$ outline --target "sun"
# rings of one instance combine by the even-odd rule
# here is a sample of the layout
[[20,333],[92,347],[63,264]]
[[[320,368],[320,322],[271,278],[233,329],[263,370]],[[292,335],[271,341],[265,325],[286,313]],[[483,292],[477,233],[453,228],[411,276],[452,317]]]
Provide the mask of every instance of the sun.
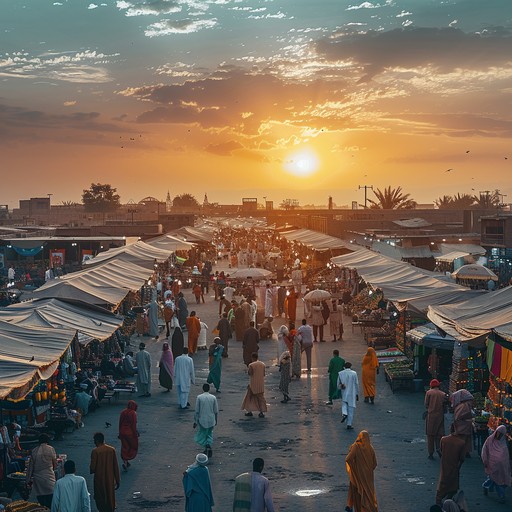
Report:
[[287,172],[296,176],[303,177],[310,176],[318,170],[319,162],[315,153],[310,150],[301,150],[290,155],[288,159],[284,163],[284,167]]

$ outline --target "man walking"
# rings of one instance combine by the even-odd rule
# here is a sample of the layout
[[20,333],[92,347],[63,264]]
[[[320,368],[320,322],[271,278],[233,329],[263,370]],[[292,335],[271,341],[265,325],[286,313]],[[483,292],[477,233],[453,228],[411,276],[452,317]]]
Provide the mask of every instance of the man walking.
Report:
[[436,504],[441,505],[443,499],[452,497],[459,490],[459,483],[460,469],[465,459],[466,453],[465,441],[459,438],[455,433],[455,428],[452,423],[450,430],[450,435],[442,437],[440,444],[441,460],[440,474],[436,496]]
[[440,445],[440,441],[444,434],[444,408],[447,401],[447,397],[445,393],[439,389],[440,383],[437,379],[432,379],[430,383],[430,388],[425,395],[426,421],[427,448],[428,452],[428,459],[434,459],[433,453],[435,448],[439,456],[441,456]]
[[214,503],[209,472],[207,467],[208,461],[207,455],[201,453],[196,456],[195,462],[187,468],[183,475],[183,486],[186,499],[185,506],[185,512],[211,512]]
[[233,506],[233,512],[274,512],[274,508],[270,486],[268,479],[261,474],[264,467],[264,461],[261,457],[253,460],[253,471],[244,473],[236,477],[235,482],[235,492]]
[[257,353],[259,349],[259,332],[255,327],[253,321],[250,321],[249,327],[244,333],[242,342],[243,350],[243,358],[244,362],[248,367],[252,360],[252,353],[256,352]]
[[135,355],[137,370],[137,376],[136,380],[137,388],[140,393],[139,397],[150,397],[151,383],[151,356],[145,349],[146,346],[142,341],[139,345],[139,352]]
[[188,333],[188,354],[195,354],[197,351],[198,340],[201,328],[201,324],[199,319],[196,315],[196,311],[191,311],[190,316],[186,318],[186,326]]
[[195,384],[195,377],[194,364],[192,359],[188,354],[188,347],[183,347],[183,354],[176,358],[174,364],[175,380],[180,408],[185,409],[191,405],[188,401],[191,384]]
[[311,361],[313,342],[313,331],[311,326],[307,324],[307,320],[303,318],[302,324],[297,331],[297,335],[299,335],[301,342],[301,349],[306,353],[307,369],[308,373],[311,373]]
[[120,477],[119,468],[116,451],[114,447],[105,444],[104,434],[100,432],[96,432],[93,437],[96,448],[92,450],[91,454],[90,473],[94,475],[94,498],[98,512],[114,512],[116,507],[115,496],[115,490],[119,489],[120,481]]
[[325,405],[333,405],[333,400],[340,398],[340,391],[338,387],[338,376],[340,372],[344,369],[345,364],[345,360],[339,356],[339,350],[335,349],[333,352],[333,356],[330,361],[328,366],[329,384],[329,398]]
[[75,475],[76,469],[75,462],[71,460],[67,460],[64,464],[64,469],[65,475],[57,481],[54,488],[51,512],[90,512],[90,499],[85,479],[83,477]]
[[258,355],[255,351],[252,355],[252,361],[249,365],[248,369],[248,373],[250,380],[241,408],[246,411],[245,416],[253,416],[253,411],[259,411],[259,417],[263,418],[267,408],[264,392],[265,364],[261,361],[258,360]]
[[351,369],[352,365],[350,362],[345,362],[345,369],[339,372],[338,377],[338,388],[341,389],[342,411],[342,416],[341,423],[347,422],[347,430],[352,430],[353,428],[352,423],[357,401],[359,400],[358,394],[359,390],[358,379],[357,373]]
[[219,332],[220,343],[224,346],[224,351],[222,357],[228,357],[228,346],[229,340],[232,336],[232,333],[230,323],[228,319],[228,313],[224,312],[216,327]]
[[202,446],[204,448],[204,452],[210,459],[212,456],[213,432],[214,427],[217,425],[218,410],[218,404],[217,399],[214,395],[210,394],[210,385],[206,383],[202,386],[203,393],[197,396],[195,405],[194,424],[194,428],[199,427],[196,432],[194,438],[195,442]]

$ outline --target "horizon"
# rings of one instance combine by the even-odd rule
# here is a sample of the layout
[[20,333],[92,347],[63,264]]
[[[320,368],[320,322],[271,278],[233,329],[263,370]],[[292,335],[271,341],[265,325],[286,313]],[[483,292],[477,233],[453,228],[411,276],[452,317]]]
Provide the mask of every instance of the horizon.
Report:
[[51,195],[52,205],[81,200],[81,192],[93,183],[110,183],[127,203],[152,195],[158,199],[189,192],[200,200],[206,192],[211,203],[232,204],[242,197],[268,198],[276,204],[289,197],[302,204],[327,204],[329,195],[337,205],[363,204],[364,193],[358,186],[399,187],[419,204],[431,204],[440,196],[500,189],[507,199],[512,193],[507,179],[511,170],[512,102],[512,12],[503,0],[406,0],[358,1],[252,0],[108,0],[82,3],[65,0],[4,0],[2,10],[0,125],[3,179],[0,203],[17,208],[17,199]]

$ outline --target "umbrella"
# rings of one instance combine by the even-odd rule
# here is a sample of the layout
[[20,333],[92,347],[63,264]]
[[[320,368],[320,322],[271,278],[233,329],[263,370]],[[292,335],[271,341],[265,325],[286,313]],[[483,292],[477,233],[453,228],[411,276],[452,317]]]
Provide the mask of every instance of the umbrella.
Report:
[[309,292],[304,296],[304,300],[313,301],[319,301],[326,300],[332,297],[329,291],[318,289],[316,289]]
[[498,276],[491,270],[481,265],[475,264],[468,264],[461,267],[451,274],[453,278],[465,279],[484,280],[488,281],[489,280],[498,281]]
[[237,278],[244,279],[248,278],[257,279],[263,279],[267,277],[273,273],[268,270],[260,268],[246,268],[244,269],[239,269],[229,273],[229,278]]

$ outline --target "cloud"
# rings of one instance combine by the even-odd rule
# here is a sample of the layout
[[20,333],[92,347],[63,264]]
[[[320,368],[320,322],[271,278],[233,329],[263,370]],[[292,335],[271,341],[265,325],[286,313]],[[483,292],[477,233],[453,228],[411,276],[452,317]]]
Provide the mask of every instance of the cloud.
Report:
[[177,20],[166,19],[149,25],[145,31],[145,35],[150,38],[175,34],[187,34],[197,32],[203,29],[208,29],[214,27],[217,23],[217,19],[199,20],[188,18],[185,19]]
[[311,98],[315,98],[317,103],[322,103],[328,100],[342,101],[341,82],[325,83],[321,80],[306,84],[288,81],[264,72],[250,72],[244,69],[232,66],[224,66],[206,78],[188,80],[182,84],[145,86],[125,89],[118,94],[154,103],[156,107],[139,115],[137,121],[141,123],[196,123],[205,129],[230,127],[234,130],[244,133],[257,133],[261,124],[269,120],[303,126],[309,122],[324,116],[324,112],[313,112]]
[[346,8],[347,11],[365,9],[375,9],[383,7],[384,5],[388,5],[392,4],[392,0],[387,0],[385,4],[382,5],[377,3],[376,4],[366,1],[358,5],[352,5]]
[[99,7],[97,4],[91,3],[90,3],[87,8],[89,10],[93,10]]
[[132,1],[120,0],[116,2],[117,8],[122,11],[125,11],[125,15],[129,17],[137,16],[160,15],[167,15],[173,13],[181,12],[182,8],[179,1],[173,0],[156,0]]
[[43,78],[52,80],[79,83],[104,83],[112,80],[105,66],[117,58],[118,54],[109,55],[93,50],[85,50],[78,52],[69,51],[65,52],[48,52],[37,55],[30,55],[26,52],[17,52],[0,54],[0,76],[22,78]]
[[508,65],[512,60],[510,49],[512,45],[512,35],[508,31],[480,33],[467,33],[455,28],[429,28],[410,27],[384,32],[369,31],[363,34],[346,34],[328,39],[319,40],[315,46],[319,54],[329,61],[350,61],[361,67],[367,74],[367,80],[387,69],[424,67],[429,66],[443,72],[452,71],[456,69],[487,69],[491,67]]
[[[131,131],[112,123],[104,123],[99,112],[77,112],[62,114],[55,114],[37,110],[31,110],[23,107],[0,104],[0,123],[1,131],[0,144],[6,144],[17,141],[27,143],[48,141],[64,143],[89,144],[114,144],[118,133],[132,133]],[[108,137],[104,140],[105,133]]]
[[218,155],[223,156],[231,156],[234,151],[239,150],[244,148],[244,146],[238,142],[234,140],[230,140],[224,143],[216,144],[210,144],[203,149],[208,152]]
[[67,107],[76,105],[76,100],[72,100],[74,101],[65,101],[64,100],[63,105]]

